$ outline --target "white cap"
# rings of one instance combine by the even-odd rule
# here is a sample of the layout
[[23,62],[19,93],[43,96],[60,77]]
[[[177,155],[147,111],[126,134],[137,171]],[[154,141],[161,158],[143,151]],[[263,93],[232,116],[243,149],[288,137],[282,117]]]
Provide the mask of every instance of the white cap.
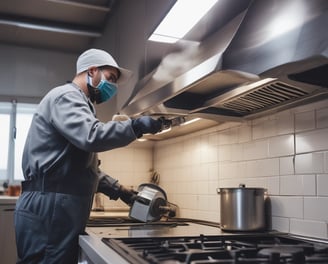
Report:
[[110,54],[103,50],[97,49],[89,49],[81,54],[77,59],[76,68],[77,72],[75,73],[78,74],[87,70],[91,67],[111,66],[119,70],[120,72],[120,76],[117,82],[118,84],[122,84],[129,80],[132,76],[132,72],[124,68],[118,66],[118,65],[114,59]]

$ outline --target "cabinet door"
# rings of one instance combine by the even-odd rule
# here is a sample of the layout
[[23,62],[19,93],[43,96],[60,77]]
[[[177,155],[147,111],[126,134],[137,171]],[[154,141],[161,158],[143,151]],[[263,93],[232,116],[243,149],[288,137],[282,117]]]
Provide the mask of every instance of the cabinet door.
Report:
[[14,218],[14,213],[15,205],[0,205],[0,258],[0,262],[4,264],[11,264],[16,263],[17,259],[16,245],[15,241]]

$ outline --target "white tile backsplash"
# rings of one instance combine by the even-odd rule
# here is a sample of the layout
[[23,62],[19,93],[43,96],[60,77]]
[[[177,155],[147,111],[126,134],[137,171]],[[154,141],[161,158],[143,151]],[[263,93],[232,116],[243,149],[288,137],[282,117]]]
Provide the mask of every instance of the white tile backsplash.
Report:
[[237,143],[242,143],[251,141],[252,137],[252,127],[249,125],[250,124],[245,122],[245,124],[243,124],[235,129],[237,129]]
[[[231,145],[223,145],[226,146],[230,146],[231,152],[231,161],[239,161],[244,159],[244,144],[233,144]],[[221,147],[220,145],[219,148]]]
[[290,222],[290,232],[294,234],[311,237],[323,238],[327,238],[327,223],[323,222],[305,220],[301,219],[291,219]]
[[275,124],[275,120],[270,119],[267,117],[263,118],[261,118],[257,120],[253,121],[252,130],[252,139],[260,139],[276,135],[276,130],[274,124]]
[[328,197],[304,197],[304,218],[306,219],[313,220],[324,221],[328,222],[328,207],[327,205],[328,201]]
[[283,136],[278,136],[270,138],[268,141],[269,153],[269,157],[278,157],[292,155],[294,152],[294,136],[292,135],[281,135]]
[[216,192],[216,188],[229,187],[236,187],[241,183],[245,183],[249,187],[260,187],[267,188],[271,203],[272,228],[279,231],[323,238],[327,238],[328,205],[328,100],[320,102],[284,111],[266,117],[241,122],[225,123],[216,127],[181,137],[157,142],[146,148],[129,147],[110,151],[101,154],[102,168],[110,175],[117,178],[125,184],[136,186],[149,179],[150,169],[154,167],[160,173],[160,185],[167,193],[169,201],[179,206],[178,216],[220,222],[220,197]]
[[287,110],[287,111],[280,112],[274,115],[277,121],[276,122],[277,135],[281,135],[290,134],[294,132],[294,115],[291,111]]
[[218,161],[231,161],[232,159],[232,145],[222,145],[217,148],[218,152]]
[[[249,187],[260,187],[267,188],[271,202],[272,228],[284,232],[291,232],[296,234],[327,238],[328,207],[324,205],[328,202],[328,99],[327,101],[299,107],[254,120],[231,124],[219,125],[208,133],[204,131],[177,139],[156,143],[154,150],[154,163],[156,168],[173,168],[173,170],[162,170],[162,176],[163,180],[167,178],[171,180],[170,184],[176,186],[180,182],[179,178],[185,179],[174,192],[169,193],[181,207],[180,213],[182,217],[192,217],[214,221],[218,221],[220,212],[219,207],[219,196],[215,191],[217,187],[236,187],[241,183],[245,183]],[[172,160],[179,160],[185,155],[184,164],[180,169],[189,177],[173,173],[177,169],[172,165],[165,163],[165,156],[168,152]],[[183,146],[183,151],[173,153],[177,145]],[[162,153],[162,148],[170,151]],[[174,141],[174,148],[170,145]],[[174,174],[174,177],[166,174]]]
[[327,128],[328,126],[328,107],[322,109],[318,109],[316,113],[317,113],[317,127],[320,128]]
[[326,128],[324,129],[319,129],[307,132],[296,134],[296,153],[303,153],[316,151],[327,150],[328,148],[328,139],[327,141],[328,135],[328,129]]
[[279,159],[277,158],[273,158],[271,159],[264,159],[252,161],[244,162],[245,166],[241,170],[239,175],[245,175],[245,177],[257,177],[270,176],[274,176],[279,175]]
[[295,218],[303,218],[303,197],[297,196],[271,196],[272,216],[284,217]]
[[313,130],[315,127],[315,112],[313,109],[312,111],[296,113],[295,116],[295,131],[297,132],[309,130]]
[[279,168],[280,175],[285,175],[294,174],[294,156],[289,156],[291,157],[282,157],[278,160],[280,161]]
[[268,141],[267,139],[263,139],[261,140],[257,140],[249,142],[243,144],[243,159],[246,160],[259,159],[268,157]]
[[290,218],[284,217],[278,217],[272,216],[272,229],[275,230],[279,230],[280,232],[284,232],[289,233],[290,231]]
[[267,182],[266,186],[269,195],[279,195],[280,189],[280,177],[278,176],[274,177],[268,177],[266,178]]
[[253,120],[252,129],[253,135],[252,140],[257,139],[277,136],[278,135],[290,134],[294,132],[294,114],[290,111],[286,111],[278,113],[277,113],[268,117],[256,119],[257,120]]
[[312,173],[323,173],[324,171],[324,153],[322,152],[315,152],[311,153],[298,155],[295,156],[295,173],[297,174]]
[[328,173],[328,152],[325,152],[324,155],[324,172],[327,173]]
[[316,179],[315,175],[289,175],[287,176],[281,176],[280,179],[280,195],[304,195],[302,196],[316,195]]
[[317,175],[317,195],[320,196],[328,196],[328,174],[321,174]]

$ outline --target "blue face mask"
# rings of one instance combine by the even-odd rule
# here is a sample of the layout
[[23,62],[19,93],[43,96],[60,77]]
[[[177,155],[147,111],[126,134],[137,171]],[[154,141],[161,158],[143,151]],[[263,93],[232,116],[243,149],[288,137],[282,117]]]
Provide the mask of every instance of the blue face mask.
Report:
[[108,81],[104,79],[104,76],[102,72],[102,78],[98,84],[97,87],[93,87],[92,84],[92,79],[88,74],[87,79],[87,84],[90,96],[91,101],[96,103],[99,104],[109,100],[110,99],[117,94],[117,87],[115,84]]
[[100,92],[100,99],[99,97],[96,101],[97,104],[107,101],[117,94],[117,89],[116,85],[106,80],[102,79],[97,86]]

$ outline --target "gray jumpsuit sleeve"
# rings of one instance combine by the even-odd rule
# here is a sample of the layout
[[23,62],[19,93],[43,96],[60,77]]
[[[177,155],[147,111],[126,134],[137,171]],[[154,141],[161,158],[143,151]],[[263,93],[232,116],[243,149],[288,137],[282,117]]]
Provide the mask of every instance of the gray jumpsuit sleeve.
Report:
[[110,121],[106,123],[101,122],[94,116],[87,102],[81,100],[81,95],[73,91],[71,92],[67,92],[59,96],[55,102],[55,106],[53,109],[51,122],[56,129],[69,141],[75,146],[88,152],[100,152],[124,146],[130,143],[136,139],[136,135],[135,135],[132,127],[131,120],[121,121]]

